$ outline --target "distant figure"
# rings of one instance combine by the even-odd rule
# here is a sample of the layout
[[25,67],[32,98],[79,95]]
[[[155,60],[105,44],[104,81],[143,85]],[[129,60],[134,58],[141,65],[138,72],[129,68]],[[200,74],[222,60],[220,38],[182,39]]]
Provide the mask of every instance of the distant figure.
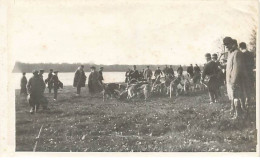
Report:
[[53,84],[54,94],[54,101],[58,100],[57,99],[58,90],[59,88],[63,88],[63,86],[58,77],[58,71],[54,71],[54,74],[51,80],[52,86]]
[[99,73],[99,80],[102,85],[103,83],[103,79],[104,81],[103,74],[103,69],[105,68],[101,67],[100,66]]
[[163,76],[162,70],[161,72],[160,67],[157,67],[157,68],[154,73],[155,78],[156,80],[158,76],[159,78],[162,74]]
[[169,73],[168,74],[169,69],[167,65],[166,65],[164,69],[163,70],[164,75],[168,75]]
[[81,87],[85,87],[86,80],[86,76],[84,70],[83,71],[84,67],[82,64],[76,71],[75,74],[73,83],[73,87],[76,87],[77,89],[77,96],[79,96],[81,92]]
[[27,95],[27,91],[26,87],[27,83],[27,79],[25,75],[27,74],[24,72],[23,71],[22,76],[20,83],[20,87],[21,87],[20,91],[20,95],[24,95],[22,94]]
[[99,80],[99,76],[100,76],[98,72],[94,69],[97,69],[93,66],[89,69],[91,69],[91,72],[89,76],[88,81],[89,92],[90,94],[94,94],[99,92],[102,91],[103,87]]
[[38,70],[41,72],[39,72],[39,76],[43,81],[43,78],[44,70],[42,69]]
[[172,67],[172,66],[171,64],[168,70],[168,74],[174,77],[174,71]]
[[36,70],[34,70],[33,73],[33,77],[30,78],[27,85],[27,89],[29,94],[28,97],[28,101],[31,108],[30,113],[32,113],[38,109],[41,101],[42,95],[42,91],[44,90],[45,86],[44,82],[43,84],[41,77],[37,74],[40,73]]
[[218,68],[217,73],[218,84],[218,88],[217,90],[218,96],[219,96],[223,95],[221,93],[220,87],[223,86],[224,86],[224,75],[222,69],[222,67],[219,61],[218,56],[216,53],[214,54],[212,54],[212,62],[213,60],[216,64]]
[[129,67],[127,72],[126,70],[125,77],[125,83],[128,83],[130,80],[130,75],[131,69]]
[[245,65],[247,73],[248,73],[248,77],[249,83],[248,85],[249,89],[251,92],[247,93],[249,94],[247,100],[246,98],[246,103],[249,103],[250,99],[251,96],[255,96],[256,92],[255,87],[255,78],[253,70],[255,68],[255,64],[254,57],[253,53],[248,51],[246,44],[247,43],[241,42],[239,45],[240,49],[242,52],[244,56]]
[[191,63],[190,66],[187,67],[187,71],[188,75],[192,78],[194,74],[193,71],[194,73],[193,66]]
[[196,64],[195,63],[194,69],[194,73],[200,73],[201,71],[200,67]]
[[153,74],[151,69],[150,69],[148,65],[147,67],[144,71],[144,79],[147,79],[145,80],[150,81],[152,77],[152,73]]
[[198,80],[198,83],[201,78],[201,72],[200,67],[196,64],[194,67],[194,72],[193,81],[195,84]]
[[177,70],[178,75],[181,75],[182,77],[183,71],[183,67],[180,65]]
[[218,96],[217,92],[218,86],[217,73],[218,67],[217,69],[217,64],[213,61],[211,60],[211,56],[208,52],[205,56],[207,62],[204,67],[204,69],[202,73],[201,83],[205,84],[204,81],[205,77],[207,76],[209,80],[207,84],[208,90],[209,91],[210,103],[211,104],[215,102],[217,102]]
[[50,69],[50,71],[48,75],[48,77],[45,81],[45,83],[49,84],[48,85],[49,92],[50,94],[53,87],[51,81],[51,80],[53,76],[53,69]]
[[136,65],[134,65],[133,68],[134,69],[130,71],[130,81],[133,79],[138,80],[140,76],[138,70],[136,69]]
[[142,69],[142,71],[140,71],[139,76],[139,80],[143,80],[144,78],[144,70],[146,69]]
[[244,113],[247,113],[247,105],[245,101],[248,97],[250,91],[249,90],[250,88],[248,87],[249,81],[247,69],[244,57],[244,55],[238,48],[237,41],[233,39],[230,37],[225,37],[223,40],[224,45],[225,45],[229,52],[227,61],[226,70],[226,80],[227,90],[228,96],[231,101],[231,108],[230,110],[232,114],[235,110],[235,113],[233,118],[235,119],[239,117],[241,112],[241,108]]

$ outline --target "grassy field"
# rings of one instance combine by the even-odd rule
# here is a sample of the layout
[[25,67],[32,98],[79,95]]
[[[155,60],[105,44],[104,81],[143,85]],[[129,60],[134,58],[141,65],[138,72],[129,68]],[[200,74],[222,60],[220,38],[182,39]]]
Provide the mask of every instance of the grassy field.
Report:
[[182,96],[172,99],[164,97],[153,97],[147,103],[140,100],[130,102],[111,99],[103,102],[100,94],[92,97],[87,93],[87,89],[83,89],[83,93],[81,97],[75,97],[75,89],[70,86],[66,86],[59,94],[56,102],[53,101],[53,94],[45,93],[49,100],[49,111],[45,111],[39,110],[38,113],[31,115],[25,97],[20,97],[16,89],[16,151],[32,151],[35,144],[38,133],[43,124],[43,127],[36,151],[59,152],[160,152],[252,152],[256,151],[256,139],[257,139],[255,106],[251,106],[248,118],[244,120],[230,120],[230,114],[224,111],[230,108],[227,98],[223,98],[221,103],[209,105],[208,95],[205,93],[198,93],[186,96]]

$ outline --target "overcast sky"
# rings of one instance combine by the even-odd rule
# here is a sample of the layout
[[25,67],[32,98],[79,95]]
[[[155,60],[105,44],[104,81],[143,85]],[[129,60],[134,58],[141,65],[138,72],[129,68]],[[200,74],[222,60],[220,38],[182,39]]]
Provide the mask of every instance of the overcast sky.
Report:
[[12,15],[9,21],[9,42],[10,50],[15,61],[34,63],[44,62],[61,63],[88,63],[90,62],[98,64],[177,64],[204,63],[204,54],[208,52],[212,53],[221,51],[221,44],[220,39],[226,36],[230,36],[238,40],[239,42],[244,41],[248,43],[252,29],[257,23],[257,0],[253,1],[204,1],[130,1],[110,1],[105,3],[101,1],[84,1],[76,0],[72,1],[64,0],[41,0],[30,1],[28,0],[15,0],[11,11]]

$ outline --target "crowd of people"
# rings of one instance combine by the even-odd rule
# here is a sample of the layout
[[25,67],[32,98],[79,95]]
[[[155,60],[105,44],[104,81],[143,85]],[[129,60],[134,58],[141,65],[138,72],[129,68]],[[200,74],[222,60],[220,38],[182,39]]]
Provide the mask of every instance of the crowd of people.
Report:
[[[206,63],[204,65],[202,70],[197,64],[186,67],[187,75],[194,83],[204,84],[208,88],[210,104],[219,102],[218,100],[221,95],[221,89],[226,85],[228,98],[230,99],[231,103],[230,111],[234,116],[236,118],[243,113],[247,113],[249,103],[255,93],[255,78],[253,70],[255,66],[253,53],[249,52],[247,49],[246,43],[242,42],[238,45],[236,40],[226,36],[222,41],[228,52],[227,60],[226,58],[220,59],[224,54],[223,52],[219,57],[217,53],[212,54],[208,53],[205,56]],[[49,93],[54,92],[54,101],[57,101],[58,89],[64,87],[58,76],[58,71],[54,71],[50,69],[47,79],[43,80],[43,76],[44,70],[33,70],[33,76],[28,80],[28,83],[24,72],[21,81],[21,87],[20,94],[28,95],[28,101],[31,108],[30,112],[33,113],[40,105],[44,109],[48,109],[48,101],[44,94],[45,86],[47,85]],[[144,81],[156,83],[156,81],[162,77],[171,77],[172,81],[183,78],[183,73],[184,69],[181,65],[177,68],[176,73],[170,64],[169,68],[167,64],[162,71],[159,66],[153,73],[149,66],[139,72],[134,64],[132,69],[128,69],[125,74],[125,83],[130,84],[137,81]],[[90,94],[100,93],[104,88],[103,67],[100,67],[98,72],[93,65],[90,69],[90,74],[88,78],[88,88]],[[87,78],[84,71],[84,66],[82,65],[76,70],[72,86],[76,88],[76,94],[78,97],[81,93],[81,88],[85,86]]]

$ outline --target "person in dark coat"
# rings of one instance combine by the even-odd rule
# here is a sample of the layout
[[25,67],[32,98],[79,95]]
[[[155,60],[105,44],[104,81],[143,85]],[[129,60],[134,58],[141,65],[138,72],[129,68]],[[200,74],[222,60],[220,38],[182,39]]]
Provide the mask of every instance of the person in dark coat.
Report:
[[134,65],[133,68],[134,69],[130,71],[130,81],[133,79],[138,80],[140,76],[139,72],[136,68],[136,65]]
[[39,77],[41,81],[41,85],[43,86],[41,91],[40,106],[42,106],[43,110],[47,110],[50,109],[46,107],[48,107],[48,101],[46,97],[44,96],[44,92],[46,87],[45,83],[43,79],[44,70],[42,68],[39,73]]
[[103,74],[103,69],[105,68],[101,67],[100,66],[99,73],[99,80],[102,85],[103,83],[103,79],[104,81]]
[[169,73],[169,69],[167,65],[166,65],[164,69],[163,70],[164,75],[168,75]]
[[100,83],[99,78],[100,75],[99,74],[96,70],[97,69],[93,66],[89,69],[91,69],[91,72],[88,79],[88,84],[89,92],[90,94],[94,94],[102,91],[103,87],[104,86]]
[[84,70],[83,71],[84,67],[82,64],[76,71],[75,74],[73,83],[73,87],[76,87],[77,89],[77,95],[79,96],[81,92],[81,87],[85,87],[86,80],[86,76]]
[[226,67],[226,80],[227,90],[228,96],[231,102],[231,110],[230,108],[231,113],[235,112],[233,119],[234,118],[235,119],[239,117],[240,117],[241,113],[247,113],[247,109],[245,101],[246,98],[248,98],[250,87],[248,86],[249,82],[249,79],[245,61],[244,56],[244,55],[238,48],[237,41],[233,39],[230,37],[225,37],[223,40],[224,45],[225,45],[229,52]]
[[177,70],[177,73],[180,75],[184,74],[183,73],[183,67],[180,65]]
[[52,86],[53,84],[54,94],[54,101],[58,100],[57,99],[58,89],[61,88],[61,83],[58,77],[58,71],[54,71],[54,74],[51,80]]
[[196,64],[194,67],[194,72],[193,81],[195,84],[198,80],[198,83],[201,78],[201,72],[200,67]]
[[256,92],[255,85],[255,78],[253,70],[254,70],[255,66],[254,56],[253,53],[248,51],[247,48],[246,44],[245,42],[241,42],[239,45],[240,49],[244,56],[245,65],[247,73],[248,73],[249,85],[248,85],[250,89],[248,90],[252,91],[247,94],[249,94],[247,99],[246,100],[246,104],[247,106],[251,98],[251,96],[255,96]]
[[217,73],[218,69],[217,64],[213,61],[211,59],[211,55],[208,53],[205,55],[207,63],[205,64],[203,72],[202,71],[201,83],[205,84],[204,81],[205,77],[207,76],[209,80],[207,84],[208,90],[209,91],[210,103],[211,104],[215,102],[217,102],[218,96],[217,90],[218,88],[218,84]]
[[22,94],[27,95],[27,91],[26,87],[27,83],[27,79],[25,75],[27,74],[24,72],[21,74],[23,75],[20,82],[20,87],[21,87],[20,91],[20,95],[24,95]]
[[42,80],[38,73],[40,73],[36,70],[34,70],[33,73],[33,77],[30,78],[27,84],[27,90],[29,94],[27,98],[30,106],[31,108],[30,113],[32,113],[38,109],[41,102],[42,94],[42,90],[44,90],[46,84],[42,83]]
[[223,73],[224,74],[222,70],[222,66],[220,62],[219,61],[218,56],[215,52],[215,54],[212,54],[212,61],[213,61],[217,64],[218,68],[217,73],[218,84],[218,88],[217,92],[219,96],[223,95],[221,93],[221,89],[220,91],[221,86],[224,86],[224,77]]
[[158,76],[159,78],[162,74],[163,76],[162,70],[161,72],[160,67],[157,67],[157,68],[154,73],[155,78],[156,80]]
[[147,67],[144,71],[144,79],[147,79],[145,80],[150,81],[152,77],[153,74],[151,69],[150,69],[148,65]]
[[172,67],[172,66],[171,64],[168,70],[168,74],[174,77],[174,71]]
[[48,77],[45,81],[45,83],[49,84],[48,85],[49,92],[50,94],[53,87],[51,82],[50,82],[53,76],[53,69],[50,69],[50,71],[48,75]]
[[187,67],[187,71],[188,75],[192,78],[194,74],[193,65],[191,63],[190,66]]

